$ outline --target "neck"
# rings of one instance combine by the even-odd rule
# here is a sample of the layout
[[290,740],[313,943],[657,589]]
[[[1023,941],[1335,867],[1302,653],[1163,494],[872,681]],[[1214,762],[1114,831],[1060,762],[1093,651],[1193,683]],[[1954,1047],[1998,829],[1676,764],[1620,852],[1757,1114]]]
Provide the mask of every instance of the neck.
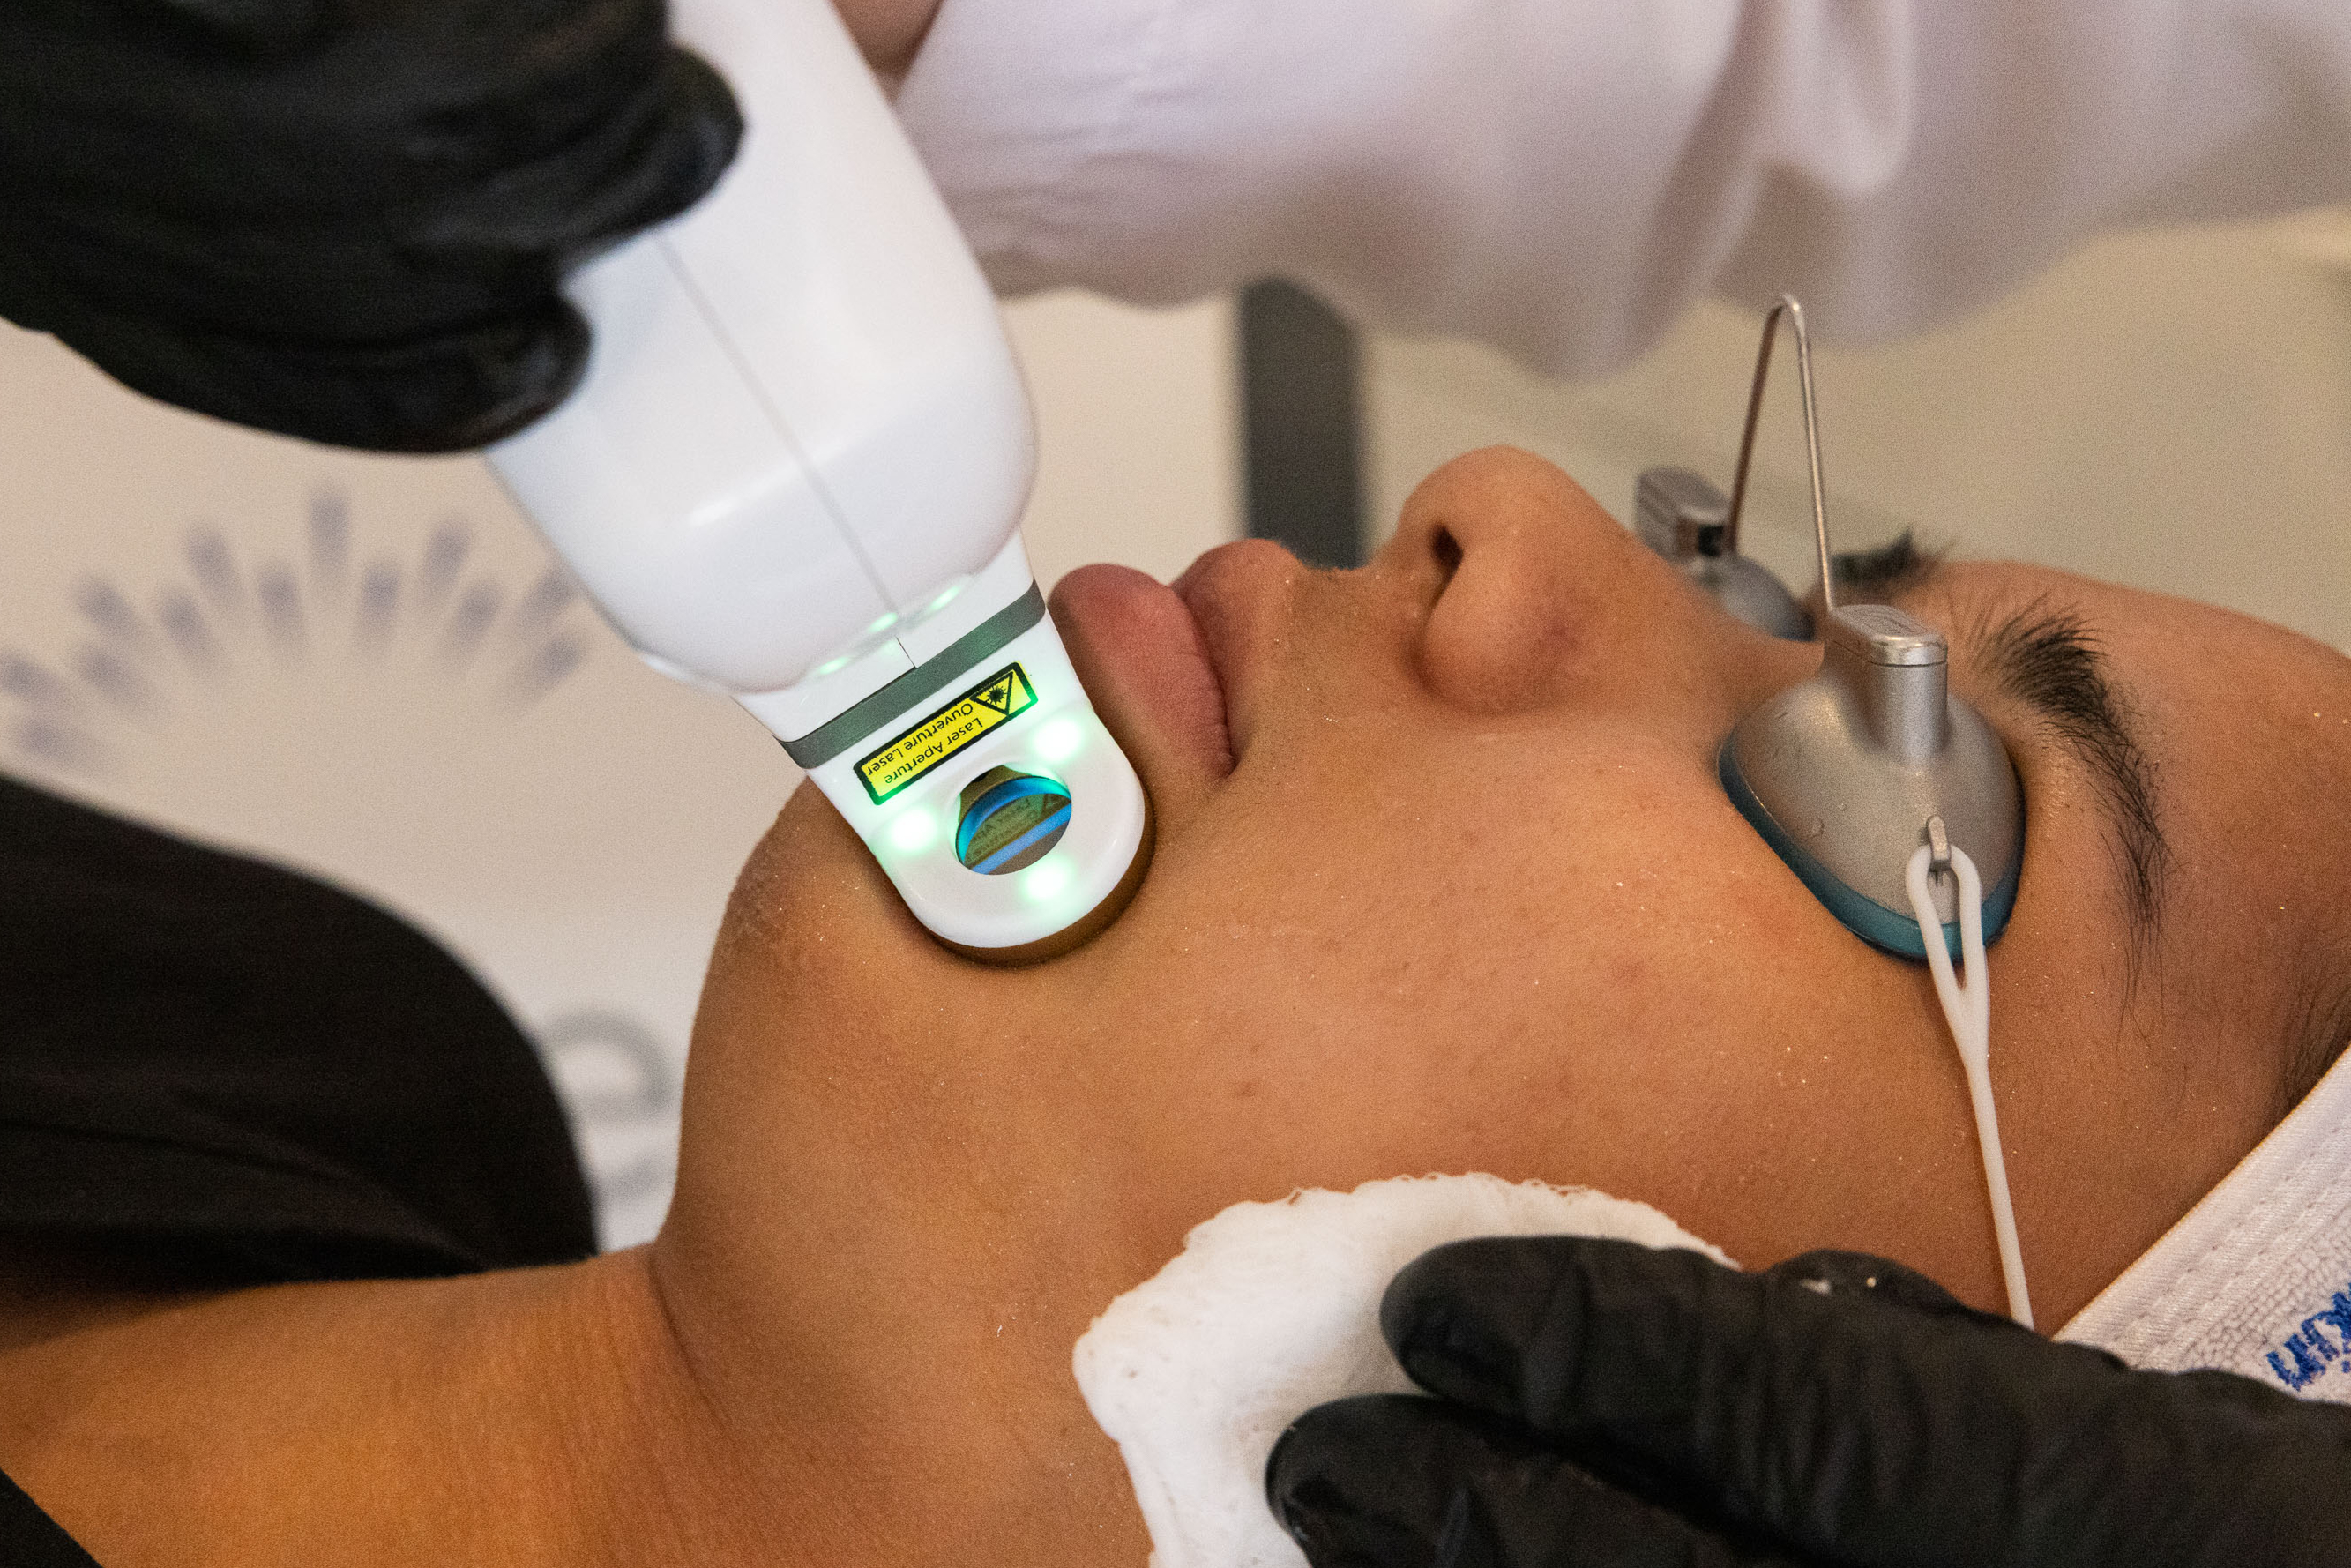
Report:
[[[751,1526],[734,1561],[896,1568],[953,1563],[961,1568],[1141,1568],[1149,1549],[1116,1448],[1091,1420],[1071,1373],[1071,1351],[1091,1318],[1126,1281],[1072,1288],[1072,1275],[1094,1272],[1084,1238],[1064,1231],[1051,1248],[1032,1245],[1006,1216],[970,1217],[995,1228],[988,1245],[924,1251],[912,1238],[938,1246],[940,1216],[935,1203],[922,1229],[882,1226],[872,1206],[833,1211],[857,1217],[855,1239],[824,1238],[815,1249],[768,1267],[748,1267],[742,1249],[719,1236],[705,1252],[695,1229],[676,1218],[649,1256],[647,1279],[707,1417],[699,1451],[717,1456],[700,1510],[730,1511]],[[950,1273],[937,1263],[942,1255],[963,1260]]]
[[[895,1271],[852,1267],[817,1276],[788,1313],[735,1322],[669,1254],[641,1249],[575,1266],[450,1281],[354,1282],[187,1298],[111,1289],[68,1292],[50,1280],[0,1301],[0,1466],[107,1563],[302,1563],[332,1540],[340,1562],[465,1561],[505,1568],[724,1568],[732,1565],[1139,1566],[1146,1552],[1115,1451],[1087,1418],[1068,1371],[1069,1347],[1082,1327],[1048,1320],[1018,1293],[950,1289],[863,1322],[830,1316],[824,1298]],[[152,1484],[122,1486],[126,1462]]]

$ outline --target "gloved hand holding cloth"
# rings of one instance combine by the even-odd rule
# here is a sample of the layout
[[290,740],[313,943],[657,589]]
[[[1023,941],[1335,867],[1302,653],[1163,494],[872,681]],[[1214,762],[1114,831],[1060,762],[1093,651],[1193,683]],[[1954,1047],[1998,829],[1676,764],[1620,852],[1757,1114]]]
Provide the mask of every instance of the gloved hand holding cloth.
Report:
[[1275,1449],[1267,1472],[1271,1504],[1316,1568],[1615,1568],[1635,1564],[1866,1564],[1895,1568],[2211,1568],[2339,1563],[2351,1539],[2351,1410],[2297,1400],[2228,1373],[2137,1373],[2098,1349],[2054,1343],[1960,1303],[1926,1278],[1886,1260],[1838,1251],[1812,1253],[1749,1275],[1696,1255],[1593,1239],[1468,1240],[1432,1250],[1398,1275],[1383,1301],[1382,1331],[1406,1372],[1438,1397],[1375,1396],[1323,1405],[1297,1421]]

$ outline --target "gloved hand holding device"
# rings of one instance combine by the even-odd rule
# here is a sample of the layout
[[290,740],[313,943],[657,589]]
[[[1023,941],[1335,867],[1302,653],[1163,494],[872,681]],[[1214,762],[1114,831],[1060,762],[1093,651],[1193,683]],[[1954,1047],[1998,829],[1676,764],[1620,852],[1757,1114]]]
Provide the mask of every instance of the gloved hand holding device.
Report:
[[52,333],[137,391],[242,423],[340,444],[419,452],[491,446],[490,465],[618,630],[662,670],[739,696],[846,814],[925,925],[957,951],[995,963],[1036,962],[1085,940],[1117,916],[1149,864],[1152,823],[1142,786],[1070,667],[1017,536],[1034,470],[1034,422],[992,293],[872,74],[903,65],[928,26],[935,0],[852,0],[858,33],[829,0],[695,0],[677,26],[735,82],[671,43],[664,0],[8,0],[0,5],[0,315]]
[[1396,1277],[1382,1306],[1384,1336],[1411,1376],[1440,1397],[1374,1396],[1319,1406],[1290,1428],[1268,1465],[1269,1499],[1316,1568],[1555,1568],[1641,1564],[1849,1564],[2015,1568],[2285,1568],[2341,1562],[2351,1535],[2351,1410],[2298,1400],[2228,1373],[2135,1373],[2102,1351],[2046,1341],[2001,1317],[1975,1312],[1901,1265],[1856,1254],[1816,1251],[1753,1275],[1725,1269],[1697,1254],[1567,1237],[1464,1241],[1429,1252]]
[[134,390],[234,422],[342,445],[416,452],[477,447],[519,428],[562,400],[585,364],[589,329],[555,290],[568,264],[695,203],[732,157],[741,124],[727,88],[707,66],[669,44],[662,0],[11,0],[0,8],[0,316],[57,336]]

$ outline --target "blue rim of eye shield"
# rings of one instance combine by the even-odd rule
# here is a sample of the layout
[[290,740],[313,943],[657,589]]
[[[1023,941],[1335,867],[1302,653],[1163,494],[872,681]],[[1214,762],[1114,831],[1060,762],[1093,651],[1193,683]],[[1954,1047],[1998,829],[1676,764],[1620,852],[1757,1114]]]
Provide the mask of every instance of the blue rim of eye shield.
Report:
[[[1718,756],[1718,774],[1723,788],[1736,808],[1816,898],[1844,925],[1870,946],[1896,956],[1924,962],[1927,956],[1919,924],[1910,911],[1896,912],[1858,893],[1830,871],[1780,827],[1733,766],[1730,741],[1727,739]],[[1998,940],[2012,913],[2021,874],[2022,853],[1995,886],[1986,892],[1982,915],[1986,946]],[[1947,949],[1954,963],[1961,959],[1961,927],[1956,920],[1942,925]]]

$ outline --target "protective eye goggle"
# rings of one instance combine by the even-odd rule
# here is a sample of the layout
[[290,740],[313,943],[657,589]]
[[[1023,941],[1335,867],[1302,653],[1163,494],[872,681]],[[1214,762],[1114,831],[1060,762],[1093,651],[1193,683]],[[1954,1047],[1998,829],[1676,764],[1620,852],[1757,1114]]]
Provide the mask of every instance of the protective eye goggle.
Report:
[[2005,929],[2018,892],[2023,841],[2022,799],[2011,761],[1997,736],[1970,706],[1949,693],[1946,635],[1890,605],[1836,603],[1808,336],[1800,303],[1784,294],[1765,317],[1730,497],[1688,469],[1650,469],[1639,478],[1635,524],[1644,539],[1735,616],[1780,638],[1808,639],[1812,618],[1768,570],[1739,554],[1739,534],[1761,402],[1779,322],[1784,318],[1795,336],[1824,626],[1821,671],[1745,715],[1722,744],[1717,765],[1723,789],[1740,812],[1812,894],[1845,926],[1876,949],[1928,963],[1967,1077],[2011,1315],[2029,1327],[2032,1319],[1989,1078],[1990,1008],[1985,947]]
[[[1822,670],[1745,716],[1723,744],[1718,767],[1724,789],[1741,813],[1823,904],[1867,944],[1917,961],[1928,953],[1907,892],[1905,869],[1938,817],[1948,841],[1963,846],[1984,875],[1983,940],[1997,940],[2011,914],[2022,864],[2023,804],[2007,751],[1977,712],[1948,691],[1948,643],[1943,632],[1889,605],[1838,606],[1827,526],[1809,340],[1801,304],[1784,295],[1766,316],[1729,497],[1687,468],[1650,468],[1639,477],[1635,527],[1645,540],[1736,617],[1773,635],[1798,641],[1813,634],[1812,618],[1766,567],[1740,554],[1739,538],[1758,423],[1778,328],[1784,318],[1794,334],[1823,611]],[[1963,940],[1956,878],[1938,873],[1929,881],[1949,956],[1959,957]]]

